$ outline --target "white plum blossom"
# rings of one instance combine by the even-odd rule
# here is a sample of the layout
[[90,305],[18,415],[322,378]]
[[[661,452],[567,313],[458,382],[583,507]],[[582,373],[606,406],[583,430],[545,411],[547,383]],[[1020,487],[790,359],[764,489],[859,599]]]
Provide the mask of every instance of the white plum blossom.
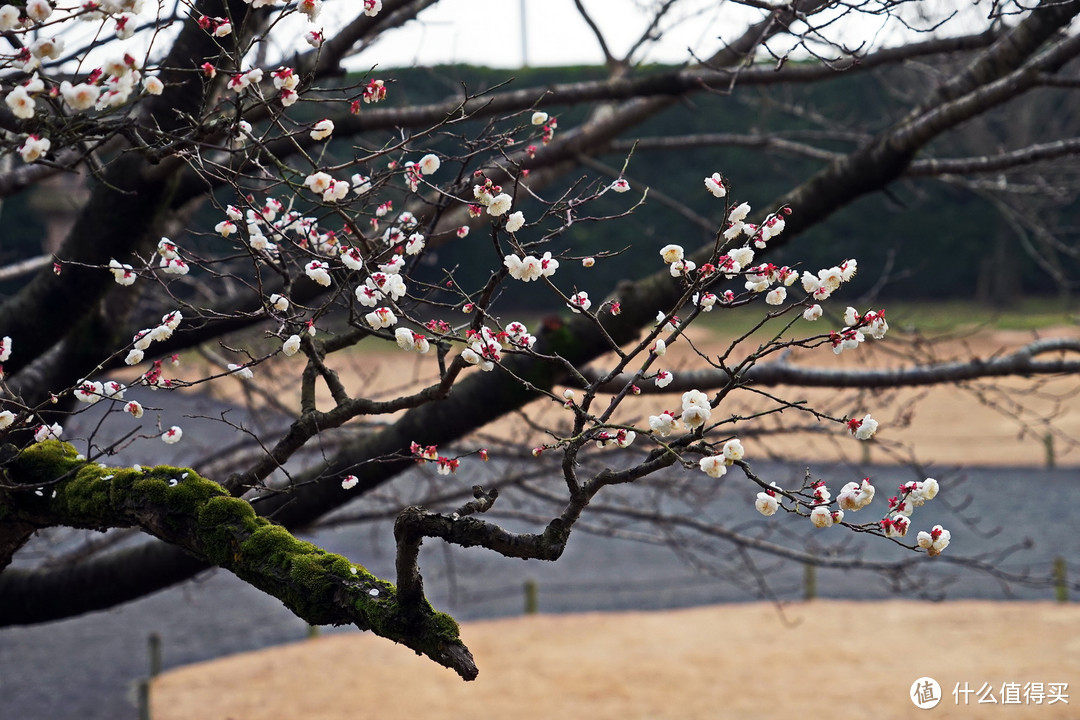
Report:
[[781,286],[774,289],[767,293],[765,300],[767,304],[774,305],[782,305],[786,298],[786,288]]
[[424,335],[415,333],[407,328],[400,327],[395,330],[395,339],[399,347],[404,350],[416,352],[420,354],[424,354],[428,352],[430,348],[430,344]]
[[320,286],[327,287],[331,286],[331,278],[328,269],[329,267],[327,263],[318,260],[314,260],[305,265],[305,273],[309,278]]
[[880,340],[884,338],[888,330],[888,324],[885,318],[883,309],[880,311],[868,311],[863,318],[867,334],[876,340]]
[[49,18],[53,11],[53,7],[48,0],[28,0],[25,6],[26,15],[31,19],[39,23],[43,22]]
[[158,76],[151,75],[144,78],[143,83],[143,88],[146,93],[150,95],[161,95],[164,90],[164,85]]
[[782,233],[786,226],[786,222],[782,216],[778,215],[773,215],[764,222],[759,228],[759,237],[755,241],[755,246],[759,248],[764,248],[769,240]]
[[136,419],[143,417],[144,409],[142,405],[137,401],[128,401],[124,407],[124,411],[126,412]]
[[341,180],[331,180],[328,187],[322,194],[322,198],[324,202],[333,202],[343,200],[347,195],[351,186],[347,181]]
[[625,448],[632,444],[636,438],[636,432],[620,429],[614,433],[603,431],[597,434],[597,447],[602,448],[614,447]]
[[341,487],[345,490],[350,490],[358,484],[359,480],[355,475],[347,475],[341,482]]
[[728,255],[737,266],[732,270],[736,272],[743,267],[747,267],[754,260],[754,250],[748,246],[735,249],[729,252]]
[[162,433],[161,438],[164,443],[169,444],[177,444],[182,438],[183,432],[180,427],[174,425]]
[[663,370],[657,372],[655,379],[655,385],[659,388],[663,388],[670,384],[673,381],[674,377],[673,373]]
[[708,396],[699,390],[694,389],[682,394],[682,410],[681,421],[689,428],[696,428],[704,424],[711,415],[711,404]]
[[341,253],[340,257],[343,264],[349,269],[358,271],[364,268],[363,257],[359,248],[353,247],[349,247]]
[[4,336],[0,341],[0,362],[5,362],[10,359],[12,351],[12,340],[10,336]]
[[853,436],[857,439],[862,440],[869,440],[876,432],[878,428],[878,422],[872,418],[870,414],[866,414],[861,420],[855,419],[848,421],[848,427]]
[[663,437],[669,436],[674,430],[677,424],[677,420],[674,414],[669,411],[665,411],[657,416],[649,416],[648,420],[651,431]]
[[287,312],[290,306],[290,302],[288,298],[278,293],[274,293],[269,297],[269,302],[272,307],[279,312]]
[[625,178],[619,178],[610,185],[610,189],[614,192],[619,193],[625,193],[631,189],[630,183]]
[[660,255],[665,263],[670,264],[680,261],[684,259],[684,250],[681,246],[674,244],[670,244],[663,247],[660,251]]
[[866,506],[873,500],[875,493],[875,488],[870,483],[868,477],[860,483],[850,482],[843,486],[837,497],[839,507],[843,510],[856,511]]
[[228,364],[227,368],[230,374],[234,375],[242,380],[248,380],[253,379],[253,373],[251,369],[241,364]]
[[374,307],[385,297],[383,293],[376,288],[366,283],[357,287],[355,291],[355,296],[358,302],[367,307]]
[[101,383],[94,381],[84,380],[80,380],[75,389],[74,394],[76,400],[89,404],[93,404],[102,399],[104,391]]
[[950,543],[951,537],[951,533],[940,525],[935,525],[929,533],[922,531],[917,534],[917,542],[919,546],[927,550],[928,555],[932,557],[940,554]]
[[817,304],[812,304],[803,311],[803,318],[808,321],[815,321],[821,317],[823,313],[821,306]]
[[308,187],[313,193],[320,194],[324,193],[330,186],[334,179],[327,173],[320,171],[308,176],[303,183],[305,187]]
[[67,81],[63,81],[60,85],[60,93],[67,105],[74,111],[84,111],[94,107],[100,96],[101,90],[99,86],[87,83],[81,83],[74,85]]
[[568,306],[573,312],[578,313],[589,310],[592,304],[587,292],[581,291],[570,297],[570,302]]
[[283,342],[282,349],[283,353],[287,356],[293,356],[299,351],[301,344],[301,339],[299,335],[293,334]]
[[723,184],[722,176],[718,173],[713,173],[710,177],[706,177],[704,183],[708,191],[716,197],[721,198],[726,197],[727,191]]
[[880,523],[886,537],[892,538],[905,536],[910,526],[910,519],[904,515],[899,513],[894,513],[891,517],[883,519]]
[[738,438],[733,438],[724,443],[722,452],[724,460],[729,466],[737,461],[741,461],[744,456],[744,448],[741,442]]
[[178,257],[170,259],[161,258],[160,266],[166,274],[185,275],[189,272],[189,267],[187,263]]
[[0,31],[4,31],[11,30],[19,26],[21,22],[20,13],[19,9],[12,5],[4,5],[0,7]]
[[683,259],[676,261],[670,264],[669,269],[670,275],[673,277],[679,277],[691,273],[696,268],[696,264],[692,261]]
[[397,323],[397,318],[389,307],[381,307],[372,312],[365,315],[365,319],[370,326],[375,329],[381,329],[393,326]]
[[137,274],[134,271],[131,265],[123,264],[114,259],[110,260],[109,268],[113,275],[116,283],[123,286],[129,286],[133,284],[137,278]]
[[719,478],[726,474],[727,470],[727,466],[722,457],[723,456],[707,456],[702,458],[699,462],[699,468],[707,475],[714,478]]
[[535,126],[539,126],[543,125],[547,122],[549,117],[548,113],[540,111],[537,111],[532,114],[531,120],[531,124]]
[[425,245],[425,236],[419,233],[410,234],[405,246],[405,251],[407,255],[417,255],[422,251]]
[[818,528],[828,528],[843,521],[843,510],[830,511],[828,507],[824,505],[819,505],[814,507],[810,514],[811,523]]
[[17,416],[12,412],[7,410],[0,412],[0,430],[3,430],[11,426]]
[[418,164],[421,174],[426,175],[430,175],[436,172],[441,167],[441,162],[438,156],[429,153],[421,158]]
[[909,494],[909,498],[915,506],[921,506],[925,501],[934,499],[939,491],[939,483],[933,478],[928,478],[923,481],[915,484],[916,486]]
[[58,59],[63,51],[65,44],[63,38],[57,38],[40,38],[31,43],[29,48],[31,53],[35,58],[42,59],[46,58],[54,60]]
[[750,204],[744,202],[732,209],[728,217],[729,222],[735,223],[742,222],[748,215],[751,209]]
[[[773,515],[780,509],[779,501],[774,490],[769,489],[758,493],[755,500],[755,509],[764,516],[768,517]],[[772,487],[777,487],[773,482]]]
[[711,312],[713,309],[718,299],[716,295],[710,292],[704,292],[699,294],[695,294],[692,299],[693,303],[698,305],[704,312]]
[[357,173],[350,177],[353,191],[356,195],[363,195],[370,191],[372,186],[371,187],[370,177]]
[[144,349],[135,348],[135,349],[130,350],[126,357],[124,363],[130,366],[138,364],[144,360]]
[[26,139],[23,144],[19,147],[18,152],[25,163],[33,163],[47,153],[51,146],[51,141],[47,138],[41,138],[36,135],[31,134]]
[[316,141],[320,141],[331,136],[335,128],[333,121],[325,118],[315,123],[315,124],[310,132],[310,137]]
[[34,438],[36,442],[42,442],[48,439],[60,439],[63,432],[63,427],[57,423],[49,425],[44,424],[40,425],[35,429]]
[[373,17],[377,15],[382,9],[383,4],[382,0],[363,0],[364,12],[366,16]]
[[178,258],[177,247],[168,237],[162,237],[157,246],[157,251],[161,258],[167,260]]
[[35,102],[23,85],[17,85],[5,97],[5,101],[9,108],[16,117],[22,119],[29,119],[34,116],[35,108]]
[[491,198],[490,202],[487,206],[487,211],[489,215],[496,217],[503,215],[510,209],[512,202],[512,198],[509,194],[501,193]]
[[666,317],[665,313],[662,311],[658,311],[656,318],[656,324],[664,323],[662,331],[666,333],[673,333],[679,327],[679,319],[677,316],[673,316],[670,320],[665,321]]
[[523,226],[525,221],[523,213],[521,211],[517,211],[508,216],[505,228],[509,232],[513,233],[519,230]]

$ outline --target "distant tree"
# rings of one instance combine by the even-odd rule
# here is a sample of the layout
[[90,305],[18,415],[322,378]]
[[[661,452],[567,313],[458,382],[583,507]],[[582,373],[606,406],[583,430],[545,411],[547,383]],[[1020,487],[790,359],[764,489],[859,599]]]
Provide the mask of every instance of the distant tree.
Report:
[[[1069,30],[1080,3],[987,4],[980,25],[956,36],[946,7],[939,18],[918,3],[741,2],[759,16],[742,34],[681,68],[653,70],[636,62],[681,5],[656,2],[656,17],[626,57],[616,57],[581,4],[607,60],[608,77],[558,86],[470,88],[433,105],[396,104],[392,70],[356,78],[341,71],[350,54],[421,14],[434,0],[367,0],[349,3],[202,0],[169,4],[130,0],[77,3],[30,0],[0,8],[4,36],[1,194],[13,204],[44,183],[76,178],[87,187],[60,245],[41,258],[25,247],[3,276],[24,279],[0,307],[3,446],[0,524],[0,622],[25,625],[113,606],[219,565],[279,599],[310,624],[351,623],[406,645],[470,679],[478,672],[453,620],[425,600],[417,556],[425,537],[522,558],[558,559],[575,525],[606,488],[680,466],[699,479],[738,470],[763,515],[778,511],[881,536],[935,556],[948,544],[948,530],[908,528],[910,509],[937,494],[934,481],[912,482],[874,521],[852,522],[874,492],[857,478],[835,494],[809,477],[800,488],[778,488],[756,474],[728,399],[748,391],[769,401],[762,415],[793,414],[867,441],[877,422],[862,410],[812,408],[772,386],[889,388],[1009,375],[1077,373],[1076,342],[1043,340],[1009,356],[890,370],[830,371],[787,364],[779,354],[794,348],[855,352],[864,339],[886,335],[882,311],[847,309],[805,325],[857,270],[855,260],[839,256],[821,269],[770,264],[768,257],[855,200],[909,178],[994,178],[1002,192],[1037,163],[1071,161],[1080,146],[1074,137],[1033,138],[1028,146],[975,148],[965,157],[941,154],[970,123],[1033,92],[1073,90],[1080,36]],[[539,398],[562,410],[554,418],[530,413],[540,440],[523,452],[504,447],[502,458],[552,458],[561,483],[544,491],[560,508],[532,533],[512,533],[482,517],[499,496],[499,482],[462,495],[448,484],[436,511],[405,502],[396,520],[397,574],[394,584],[290,535],[420,463],[447,476],[488,458],[474,432]],[[642,122],[703,92],[737,97],[748,88],[813,82],[910,62],[941,68],[939,76],[877,129],[812,140],[745,133],[687,137],[638,137]],[[222,424],[241,443],[212,462],[186,457],[187,468],[113,466],[109,455],[140,442],[182,443],[183,427],[156,425],[131,388],[156,387],[161,405],[193,386],[250,377],[251,393],[292,418],[280,434]],[[813,159],[821,168],[757,213],[737,199],[740,176],[759,168],[698,167],[694,187],[671,187],[649,174],[641,153],[678,146],[747,147]],[[339,374],[357,344],[419,353],[434,379],[423,388],[379,399]],[[139,530],[155,537],[135,546],[102,543],[38,569],[7,567],[35,531],[58,527]],[[684,332],[704,315],[754,303],[761,318],[719,356],[696,351]],[[588,267],[620,254],[649,257],[657,272],[607,288],[561,280],[571,263]],[[619,223],[643,201],[664,203],[689,226],[662,239],[627,236]],[[527,326],[504,316],[501,298],[506,287],[529,292],[535,306],[566,308]],[[851,23],[865,19],[909,24],[906,43],[887,47],[853,34]],[[220,366],[206,377],[177,379],[172,359],[199,346]],[[439,247],[465,244],[482,280],[467,284],[439,260]],[[106,418],[83,438],[64,433],[65,416],[107,403]],[[577,227],[599,221],[611,230],[607,246],[582,252],[574,245]],[[258,383],[271,373],[299,376],[299,407]],[[720,222],[702,218],[674,198],[711,192]],[[669,347],[696,359],[699,370],[672,372],[665,360]],[[63,223],[54,188],[35,196]],[[585,110],[573,125],[554,113],[570,106]],[[108,426],[131,427],[125,413],[143,422],[116,440]],[[763,328],[772,338],[746,349],[751,331]],[[981,262],[981,258],[939,258],[934,263]],[[1073,253],[1050,235],[1044,245]]]

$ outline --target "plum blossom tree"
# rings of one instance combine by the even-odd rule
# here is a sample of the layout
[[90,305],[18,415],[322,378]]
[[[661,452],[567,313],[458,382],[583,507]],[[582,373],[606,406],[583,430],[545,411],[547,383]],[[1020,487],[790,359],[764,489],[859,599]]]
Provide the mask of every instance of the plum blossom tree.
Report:
[[[650,69],[636,62],[678,3],[660,3],[653,23],[626,57],[614,57],[592,19],[610,71],[608,79],[540,88],[464,89],[443,104],[395,105],[392,72],[342,75],[349,54],[421,15],[435,0],[345,2],[245,0],[30,2],[0,6],[7,51],[0,55],[4,170],[0,192],[11,199],[52,178],[78,175],[90,191],[62,245],[44,260],[21,258],[32,275],[1,305],[0,616],[6,624],[34,623],[112,606],[217,566],[229,570],[315,624],[354,624],[411,648],[471,679],[478,671],[453,619],[431,607],[424,595],[418,551],[428,537],[518,558],[559,559],[575,526],[608,491],[674,468],[701,484],[736,472],[761,515],[880,536],[919,554],[938,556],[950,544],[950,530],[920,523],[917,508],[939,493],[934,478],[909,483],[876,509],[871,479],[852,478],[835,497],[822,479],[787,488],[757,474],[744,418],[727,411],[732,396],[746,391],[769,398],[763,417],[790,411],[863,443],[880,430],[871,408],[818,409],[767,391],[770,386],[895,387],[1016,374],[1077,373],[1076,342],[1043,340],[1014,355],[885,371],[804,368],[780,359],[790,349],[848,354],[888,336],[885,310],[849,307],[836,297],[858,269],[857,259],[838,257],[823,268],[773,264],[769,257],[846,204],[912,174],[1002,173],[1077,152],[1072,139],[980,157],[930,158],[931,143],[980,115],[1048,86],[1072,87],[1080,37],[1068,31],[1080,3],[995,4],[976,34],[941,33],[936,19],[905,45],[849,47],[843,25],[862,17],[911,19],[906,3],[736,3],[758,14],[741,35],[680,68]],[[641,123],[692,94],[815,80],[836,73],[941,57],[958,67],[903,114],[845,151],[822,151],[774,138],[645,138],[630,146]],[[534,400],[559,411],[531,418],[534,439],[522,453],[503,447],[503,458],[539,463],[560,481],[545,490],[558,508],[530,533],[513,533],[485,518],[501,494],[498,482],[446,493],[438,510],[404,502],[395,522],[396,576],[392,582],[290,534],[419,465],[437,476],[467,476],[496,453],[474,433]],[[759,144],[819,158],[822,168],[761,211],[739,198],[739,168],[702,167],[696,187],[658,189],[708,195],[718,208],[705,243],[618,239],[600,252],[575,249],[574,225],[601,220],[614,226],[652,195],[632,173],[640,153],[664,144]],[[284,431],[260,435],[224,460],[130,466],[113,459],[121,449],[185,444],[182,424],[163,427],[145,411],[201,384],[244,381],[253,388],[272,371],[296,377],[300,395]],[[135,528],[152,537],[136,548],[108,548],[57,567],[7,567],[35,532],[60,527],[98,530]],[[343,379],[344,358],[359,344],[417,356],[433,380],[420,387],[380,398]],[[706,315],[752,305],[761,318],[719,355],[698,350],[687,333]],[[580,287],[561,276],[571,264],[589,268],[625,252],[649,256],[656,272],[614,287]],[[438,249],[468,243],[486,278],[474,287],[439,262]],[[508,287],[558,313],[526,324],[505,316]],[[176,367],[191,349],[217,342],[217,370],[195,376]],[[64,424],[94,404],[108,407],[102,425],[74,436]],[[572,127],[553,112],[586,104],[586,117]],[[136,429],[115,440],[103,426],[133,419]],[[751,332],[765,328],[772,338],[745,352]],[[619,156],[621,170],[597,160]],[[565,192],[557,182],[579,172]]]

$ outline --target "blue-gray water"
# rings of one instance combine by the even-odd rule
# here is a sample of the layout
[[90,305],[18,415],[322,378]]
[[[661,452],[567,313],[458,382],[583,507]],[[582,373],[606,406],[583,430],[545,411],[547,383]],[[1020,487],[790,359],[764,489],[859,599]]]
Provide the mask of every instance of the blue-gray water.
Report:
[[[0,718],[27,720],[62,718],[125,720],[137,718],[134,687],[147,673],[147,636],[154,632],[162,636],[165,668],[304,638],[307,627],[276,602],[225,572],[209,572],[199,578],[113,610],[44,625],[0,629]],[[540,609],[545,612],[665,608],[773,597],[796,600],[803,594],[803,565],[754,551],[743,553],[724,541],[711,546],[699,537],[678,549],[577,531],[562,559],[555,563],[505,559],[482,550],[451,548],[429,539],[421,555],[426,588],[433,604],[463,620],[519,614],[523,605],[522,584],[529,578],[538,582]],[[953,543],[945,552],[950,556],[982,557],[1003,572],[1047,577],[1054,557],[1066,556],[1073,579],[1079,574],[1077,528],[1080,524],[1080,474],[1075,470],[982,469],[969,469],[962,475],[941,471],[942,495],[914,513],[914,529],[927,529],[938,522],[953,530]],[[664,500],[665,508],[801,551],[810,540],[816,553],[857,556],[869,560],[905,560],[912,554],[887,542],[837,529],[815,530],[805,520],[779,516],[765,520],[752,509],[753,492],[743,483],[729,482],[715,496]],[[1051,599],[1053,588],[1001,581],[989,574],[923,558],[916,571],[899,578],[866,571],[818,570],[817,587],[819,597],[863,599],[928,596],[934,598]],[[310,538],[316,543],[346,555],[384,577],[393,578],[392,535],[388,521],[322,530]],[[880,492],[872,508],[881,506],[899,483],[914,479],[908,468],[866,468]],[[802,476],[803,466],[755,464],[759,475],[791,487]],[[220,424],[201,432],[197,421],[185,417],[185,445],[211,444]],[[855,472],[850,469],[815,467],[835,491]],[[655,501],[646,488],[622,488],[618,496],[632,501],[637,491],[643,506]],[[614,532],[635,537],[654,529],[622,522]],[[503,522],[514,529],[538,529],[518,517]],[[216,415],[213,404],[186,413]],[[1028,542],[1030,546],[1000,557],[1001,550]],[[162,418],[166,427],[179,419]]]

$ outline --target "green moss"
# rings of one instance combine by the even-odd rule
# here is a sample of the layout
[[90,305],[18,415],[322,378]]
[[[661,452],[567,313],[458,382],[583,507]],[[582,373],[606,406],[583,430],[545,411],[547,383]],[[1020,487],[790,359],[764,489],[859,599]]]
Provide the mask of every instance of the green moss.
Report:
[[30,446],[18,454],[9,467],[9,474],[18,484],[38,486],[45,485],[56,481],[85,463],[85,460],[78,460],[79,453],[71,444],[51,439]]
[[248,561],[254,561],[288,571],[296,553],[308,552],[305,546],[314,547],[297,539],[282,526],[274,525],[262,518],[255,518],[259,525],[241,545],[239,549]]
[[268,522],[257,517],[251,505],[246,501],[224,495],[210,497],[197,511],[196,527],[202,544],[203,551],[209,561],[218,565],[229,565],[238,551],[237,538],[255,532],[261,523]]
[[87,519],[99,517],[103,526],[107,517],[112,514],[112,487],[108,473],[99,466],[86,463],[69,482],[61,484],[58,490],[57,500],[73,516]]
[[460,638],[460,626],[454,618],[445,613],[433,611],[432,626],[432,631],[443,639],[448,640]]

